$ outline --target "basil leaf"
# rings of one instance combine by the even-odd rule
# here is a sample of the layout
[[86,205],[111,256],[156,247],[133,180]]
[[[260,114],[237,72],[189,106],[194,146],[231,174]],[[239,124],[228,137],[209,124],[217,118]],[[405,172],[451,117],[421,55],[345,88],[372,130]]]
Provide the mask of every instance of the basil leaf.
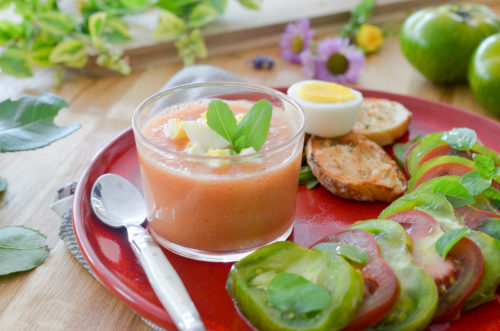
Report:
[[193,8],[189,15],[188,20],[188,26],[192,28],[198,28],[203,26],[215,20],[219,16],[219,12],[213,7],[208,4],[204,3],[200,3]]
[[491,178],[493,173],[495,169],[495,164],[493,160],[493,159],[488,156],[479,154],[474,154],[473,157],[474,163],[477,170],[482,177],[486,179]]
[[302,166],[299,173],[299,184],[304,184],[311,180],[316,179],[309,166]]
[[419,135],[412,140],[406,143],[397,143],[393,145],[393,152],[396,159],[396,160],[400,166],[400,167],[404,168],[405,166],[404,162],[406,155],[407,152],[412,145],[416,142],[422,139],[425,135]]
[[153,33],[153,38],[157,40],[171,40],[176,38],[186,31],[186,25],[184,20],[167,10],[161,10],[160,17],[158,23]]
[[237,126],[234,136],[235,141],[242,136],[247,136],[245,147],[253,147],[256,151],[260,150],[266,139],[269,131],[272,114],[272,104],[267,100],[263,99],[255,103],[250,110],[244,117],[241,122]]
[[353,245],[343,244],[337,243],[325,242],[314,246],[313,249],[332,253],[340,255],[345,258],[352,261],[358,264],[364,265],[368,263],[369,259],[368,253],[363,249],[357,246]]
[[7,179],[6,179],[2,177],[0,177],[0,193],[4,192],[6,189],[8,185]]
[[455,128],[449,131],[443,132],[441,139],[447,143],[453,148],[457,150],[464,151],[470,151],[473,146],[477,140],[477,135],[475,131],[471,129],[467,128]]
[[241,136],[235,141],[234,145],[234,149],[236,153],[242,152],[240,151],[244,148],[246,141],[246,136]]
[[481,193],[491,186],[491,179],[488,180],[483,178],[478,171],[470,171],[462,176],[460,180],[460,184],[464,186],[468,190],[471,195],[477,195]]
[[32,269],[44,262],[48,254],[48,248],[42,244],[46,237],[38,231],[20,226],[9,226],[0,228],[0,275],[5,275],[13,273]]
[[493,238],[499,241],[500,241],[500,218],[489,218],[483,220],[477,229],[477,230],[487,234]]
[[24,96],[16,101],[6,100],[0,103],[0,152],[10,152],[35,149],[45,146],[68,135],[78,129],[80,125],[75,124],[63,127],[54,126],[53,120],[61,108],[69,106],[67,102],[62,98],[56,95],[48,93],[42,93],[38,96]]
[[111,43],[124,43],[132,40],[132,38],[128,31],[127,25],[124,21],[117,17],[108,16],[100,34],[100,36],[102,39]]
[[33,50],[31,54],[31,59],[32,63],[39,67],[49,67],[53,65],[53,64],[49,59],[50,55],[55,47],[43,47],[36,50]]
[[210,101],[206,114],[207,121],[207,125],[213,130],[225,139],[229,141],[234,150],[235,141],[237,141],[236,137],[233,137],[236,130],[237,124],[236,118],[233,113],[229,107],[226,103],[219,99],[214,99]]
[[272,279],[268,286],[269,301],[275,308],[281,311],[299,315],[307,313],[320,311],[330,305],[331,298],[328,292],[323,288],[315,284],[301,276],[296,274],[286,273],[280,273]]
[[468,189],[458,182],[453,180],[447,179],[441,179],[434,184],[431,189],[432,192],[443,194],[450,202],[454,208],[457,208],[472,204],[475,202],[473,195],[468,191]]
[[312,179],[310,180],[306,183],[306,187],[308,190],[312,189],[318,185],[319,183],[320,182],[316,179]]
[[500,182],[500,167],[495,167],[495,168],[492,172],[492,176],[495,180]]
[[101,33],[106,22],[107,16],[108,15],[104,12],[98,12],[91,15],[88,21],[88,27],[90,35],[93,38],[98,38]]
[[72,21],[69,16],[60,12],[53,11],[49,12],[43,12],[35,16],[35,21],[38,26],[44,30],[56,35],[64,36],[73,30],[74,26]]
[[0,54],[0,67],[3,73],[13,76],[22,78],[34,76],[29,59],[27,51],[21,49],[16,47],[9,47]]
[[444,259],[448,253],[453,247],[457,242],[467,235],[470,234],[471,230],[467,228],[460,228],[458,229],[454,229],[444,233],[436,242],[435,247],[437,251],[442,257]]
[[498,208],[500,208],[500,191],[492,187],[490,187],[484,191],[487,198],[491,200],[497,207]]

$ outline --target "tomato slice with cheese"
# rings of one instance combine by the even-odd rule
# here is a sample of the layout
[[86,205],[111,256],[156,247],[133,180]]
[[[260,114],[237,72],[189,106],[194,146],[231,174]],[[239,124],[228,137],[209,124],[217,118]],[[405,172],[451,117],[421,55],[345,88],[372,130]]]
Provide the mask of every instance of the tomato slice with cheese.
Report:
[[387,263],[381,258],[379,249],[377,243],[372,235],[365,231],[353,229],[332,234],[322,239],[319,243],[330,242],[358,246],[367,252],[369,256],[369,260],[367,264],[363,266],[361,271],[364,281],[365,286],[363,303],[351,323],[343,330],[361,330],[377,324],[392,308],[396,302],[399,294],[399,282],[394,273]]
[[468,206],[460,207],[455,209],[462,217],[464,221],[466,226],[474,230],[478,230],[477,229],[481,224],[484,219],[493,218],[500,218],[500,213],[494,212],[492,211],[482,210],[472,205],[466,205]]
[[436,283],[439,293],[439,302],[433,322],[439,323],[454,320],[459,317],[462,306],[465,301],[479,286],[483,277],[484,269],[484,261],[481,251],[473,241],[465,237],[455,244],[444,260],[435,249],[435,243],[443,233],[437,221],[430,215],[420,210],[404,210],[389,216],[386,218],[397,222],[403,226],[409,235],[413,243],[413,255],[417,263],[426,270]]

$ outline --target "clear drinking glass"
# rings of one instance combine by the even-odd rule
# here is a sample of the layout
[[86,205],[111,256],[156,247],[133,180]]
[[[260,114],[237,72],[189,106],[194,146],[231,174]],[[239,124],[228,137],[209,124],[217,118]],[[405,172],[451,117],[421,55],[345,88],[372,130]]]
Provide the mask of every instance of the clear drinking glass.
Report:
[[[146,199],[149,231],[162,246],[180,255],[199,260],[224,262],[235,261],[264,245],[287,238],[292,231],[304,133],[305,120],[304,113],[300,106],[286,95],[273,89],[238,82],[209,82],[179,86],[157,93],[140,104],[132,117],[144,195]],[[271,126],[266,142],[259,152],[244,155],[222,156],[211,156],[190,154],[184,151],[182,144],[166,137],[165,131],[168,119],[193,120],[199,119],[213,97],[225,101],[235,113],[245,113],[257,100],[268,99],[273,107]]]

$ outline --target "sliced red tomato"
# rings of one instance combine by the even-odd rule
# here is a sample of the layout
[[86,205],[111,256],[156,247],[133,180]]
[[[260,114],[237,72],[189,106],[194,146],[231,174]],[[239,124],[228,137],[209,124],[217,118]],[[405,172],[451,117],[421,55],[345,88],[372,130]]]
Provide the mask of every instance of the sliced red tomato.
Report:
[[365,285],[364,297],[362,305],[350,325],[344,329],[349,331],[365,329],[378,323],[393,307],[399,295],[399,283],[394,273],[387,263],[381,258],[379,249],[377,243],[372,235],[365,231],[354,229],[332,234],[322,239],[319,243],[324,242],[331,242],[357,246],[365,250],[369,256],[369,261],[361,270]]
[[495,213],[495,212],[478,209],[478,208],[471,205],[466,206],[454,209],[463,217],[466,226],[474,230],[476,230],[483,220],[489,218],[500,218],[500,213]]
[[439,323],[458,319],[464,301],[477,289],[483,277],[484,269],[484,261],[481,251],[474,242],[464,236],[449,252],[444,260],[435,249],[435,243],[443,233],[438,223],[431,215],[419,210],[405,210],[386,217],[399,223],[405,228],[413,242],[413,255],[417,263],[426,270],[435,281],[440,295],[438,306],[433,322]]
[[461,176],[470,171],[475,170],[474,162],[463,157],[446,155],[434,158],[424,163],[418,167],[408,182],[408,191],[411,191],[427,180],[441,176],[450,175]]

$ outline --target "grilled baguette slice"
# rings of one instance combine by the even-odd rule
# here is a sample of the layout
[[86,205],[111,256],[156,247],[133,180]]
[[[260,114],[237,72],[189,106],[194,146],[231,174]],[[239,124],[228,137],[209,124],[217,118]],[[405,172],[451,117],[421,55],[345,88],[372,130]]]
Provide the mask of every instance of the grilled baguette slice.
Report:
[[392,144],[406,132],[411,118],[411,112],[401,104],[397,102],[385,99],[375,98],[364,98],[358,119],[353,128],[352,132],[365,135],[369,139],[375,142],[381,146],[386,146]]
[[391,202],[404,193],[407,186],[405,176],[394,160],[378,145],[362,135],[352,133],[336,138],[323,138],[313,135],[308,141],[306,148],[306,154],[308,165],[320,183],[332,193],[343,198],[361,201],[380,201]]

